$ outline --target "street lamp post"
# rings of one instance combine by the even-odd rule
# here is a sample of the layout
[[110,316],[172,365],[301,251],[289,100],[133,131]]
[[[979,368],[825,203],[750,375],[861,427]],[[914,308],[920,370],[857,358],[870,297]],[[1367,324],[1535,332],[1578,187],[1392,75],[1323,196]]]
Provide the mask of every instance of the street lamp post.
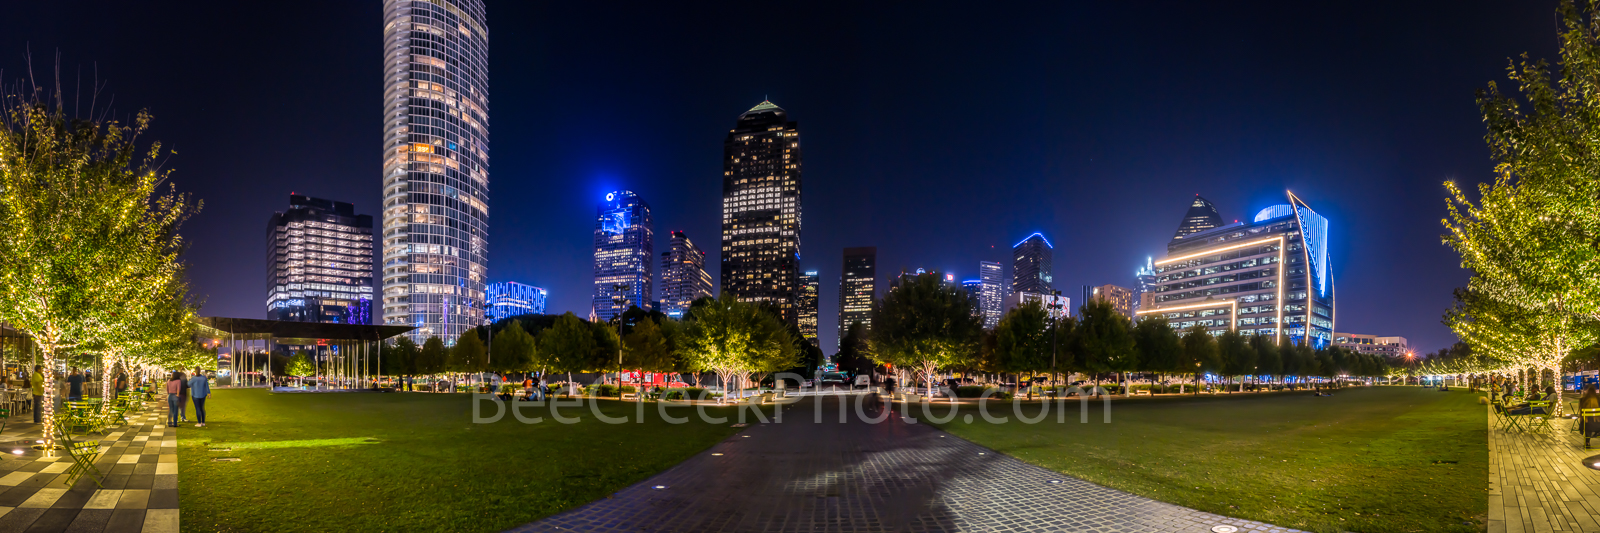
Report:
[[627,293],[631,288],[631,284],[614,284],[614,289],[613,300],[617,302],[617,307],[619,310],[614,317],[616,321],[616,329],[618,337],[617,378],[617,387],[619,400],[622,394],[622,384],[621,380],[622,362],[622,354],[623,350],[622,339],[623,314],[625,313],[628,302]]
[[[1064,307],[1060,302],[1060,290],[1052,290],[1051,294],[1052,298],[1048,306],[1050,313],[1052,328],[1052,353],[1051,382],[1053,388],[1057,379],[1057,351],[1058,339],[1059,319],[1057,312]],[[1030,400],[1032,388],[1030,385]]]

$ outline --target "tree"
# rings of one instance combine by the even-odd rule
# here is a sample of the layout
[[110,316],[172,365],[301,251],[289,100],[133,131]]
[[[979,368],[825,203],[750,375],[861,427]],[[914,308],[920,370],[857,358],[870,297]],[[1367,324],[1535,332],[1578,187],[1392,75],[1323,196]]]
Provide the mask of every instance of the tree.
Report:
[[[446,371],[447,349],[444,345],[442,340],[436,336],[430,336],[424,343],[416,359],[416,369],[419,374],[434,375]],[[436,382],[432,390],[439,393],[439,386]]]
[[1218,353],[1215,339],[1204,326],[1196,325],[1186,331],[1182,338],[1182,347],[1180,365],[1184,372],[1193,372],[1195,380],[1197,394],[1199,390],[1199,381],[1201,373],[1207,370],[1218,370]]
[[794,343],[781,319],[757,305],[740,301],[725,292],[715,300],[690,309],[691,319],[683,335],[683,342],[679,348],[690,369],[717,373],[725,388],[732,382],[734,377],[747,372],[770,372],[792,367],[796,362]]
[[288,375],[299,378],[303,378],[314,374],[315,370],[314,366],[310,360],[306,351],[301,350],[296,352],[290,360],[286,370]]
[[[1600,269],[1600,135],[1600,63],[1600,23],[1595,2],[1580,5],[1565,0],[1558,9],[1563,28],[1559,35],[1561,68],[1553,77],[1547,62],[1523,60],[1507,69],[1519,95],[1504,94],[1493,81],[1476,97],[1487,128],[1486,141],[1496,165],[1493,184],[1479,184],[1476,201],[1453,183],[1447,183],[1449,216],[1443,222],[1448,232],[1442,239],[1462,256],[1461,266],[1473,273],[1465,291],[1471,295],[1445,316],[1448,324],[1473,346],[1504,353],[1519,363],[1560,374],[1560,361],[1571,350],[1600,341]],[[1557,387],[1557,415],[1561,408],[1561,387]]]
[[[1247,338],[1233,330],[1222,332],[1217,338],[1218,359],[1221,364],[1220,374],[1231,377],[1236,377],[1253,374],[1256,367],[1256,354],[1251,347]],[[1239,392],[1243,392],[1243,384],[1241,380]]]
[[1187,373],[1188,369],[1179,368],[1182,351],[1181,338],[1164,317],[1153,315],[1146,315],[1135,323],[1132,332],[1135,347],[1139,355],[1141,369],[1153,372],[1180,372]]
[[492,365],[492,370],[499,372],[518,372],[531,370],[535,358],[536,344],[533,337],[527,333],[519,322],[512,320],[508,326],[501,330],[491,347],[492,355],[488,360]]
[[868,334],[864,324],[859,321],[848,325],[839,342],[839,349],[835,356],[835,361],[840,370],[850,372],[854,374],[871,374],[876,371],[877,365],[866,353],[866,338]]
[[1102,300],[1092,300],[1080,308],[1080,318],[1076,325],[1073,344],[1079,367],[1092,372],[1114,372],[1125,378],[1127,372],[1136,370],[1139,365],[1133,337],[1129,331],[1129,321],[1109,302]]
[[1283,370],[1283,364],[1279,353],[1276,338],[1263,335],[1256,335],[1249,338],[1250,347],[1255,353],[1257,361],[1256,366],[1258,372],[1269,376],[1280,375]]
[[476,373],[485,371],[487,366],[486,353],[482,340],[478,335],[475,329],[469,329],[463,332],[449,352],[447,370],[468,373]]
[[981,320],[972,313],[973,304],[970,295],[959,287],[945,283],[939,273],[925,273],[916,275],[902,275],[899,286],[873,304],[872,315],[873,330],[867,346],[869,355],[877,362],[917,369],[927,385],[931,396],[937,370],[955,364],[975,353],[982,333]]
[[383,367],[383,372],[388,375],[403,377],[418,374],[417,360],[419,356],[419,347],[407,336],[402,335],[395,341],[393,346],[384,350]]
[[[168,171],[159,167],[160,142],[141,147],[137,142],[150,123],[150,114],[140,111],[131,124],[68,117],[58,93],[47,99],[36,89],[8,97],[0,106],[0,252],[0,321],[26,333],[36,342],[43,365],[53,370],[56,358],[79,350],[79,346],[108,346],[106,337],[125,324],[140,322],[126,318],[163,303],[173,279],[181,276],[182,241],[176,230],[198,207],[181,194],[159,191]],[[54,447],[54,371],[46,373],[42,409],[44,446]]]
[[1054,333],[1048,314],[1039,301],[1033,300],[1012,309],[1002,316],[995,329],[995,361],[999,371],[1013,373],[1033,373],[1051,370],[1052,348],[1058,340],[1053,338]]
[[[553,326],[541,334],[538,340],[539,352],[552,371],[568,373],[568,383],[571,384],[571,373],[587,370],[595,347],[594,335],[588,322],[577,317],[570,311],[557,318]],[[568,392],[574,392],[569,385]]]
[[662,329],[653,318],[645,317],[640,319],[623,339],[624,349],[624,368],[635,369],[646,372],[671,372],[674,368],[674,358],[673,347]]

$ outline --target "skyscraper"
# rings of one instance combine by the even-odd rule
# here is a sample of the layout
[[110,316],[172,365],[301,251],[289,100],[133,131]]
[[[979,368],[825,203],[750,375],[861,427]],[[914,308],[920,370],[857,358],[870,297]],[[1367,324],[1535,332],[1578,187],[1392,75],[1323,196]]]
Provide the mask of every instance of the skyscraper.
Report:
[[705,254],[681,231],[672,231],[669,250],[662,253],[662,310],[665,314],[674,318],[681,318],[695,300],[712,295],[712,280],[704,268]]
[[818,333],[818,308],[820,285],[820,279],[817,271],[811,270],[803,273],[800,277],[800,293],[797,304],[798,320],[798,328],[803,338],[812,342],[814,346],[817,341]]
[[1244,334],[1279,336],[1280,342],[1307,343],[1320,348],[1334,341],[1334,288],[1327,247],[1329,223],[1293,194],[1287,193],[1287,203],[1261,209],[1250,222],[1231,224],[1192,234],[1168,243],[1168,257],[1153,263],[1157,278],[1150,304],[1137,314],[1160,314],[1178,329],[1200,325],[1216,333],[1232,329]]
[[1117,312],[1131,319],[1134,318],[1134,293],[1132,289],[1115,285],[1108,285],[1098,286],[1084,286],[1082,303],[1086,304],[1096,301],[1109,302]]
[[984,310],[982,304],[982,291],[983,283],[981,279],[970,279],[962,281],[961,286],[968,296],[972,301],[971,311],[973,316],[977,318],[981,321],[984,319]]
[[434,0],[427,2],[384,0],[384,109],[382,247],[382,314],[384,323],[418,327],[409,334],[419,342],[432,335],[451,343],[464,331],[483,322],[487,270],[488,132],[487,36],[484,3],[480,0]]
[[288,321],[370,324],[372,319],[373,277],[373,221],[371,215],[355,215],[353,204],[291,194],[289,210],[272,214],[267,225],[267,318]]
[[1053,289],[1052,262],[1053,246],[1039,233],[1033,233],[1013,246],[1013,292],[1026,292],[1049,295]]
[[871,325],[870,311],[875,298],[875,281],[876,247],[871,247],[845,248],[841,273],[839,305],[840,305],[838,337],[843,338],[851,325],[858,322],[870,329]]
[[593,232],[594,242],[594,293],[592,307],[595,316],[601,320],[608,320],[634,306],[644,309],[650,308],[653,301],[653,222],[649,206],[630,191],[615,191],[605,195],[605,200],[598,204]]
[[1194,199],[1173,238],[1174,241],[1186,238],[1187,236],[1214,228],[1222,226],[1224,222],[1214,204],[1196,194]]
[[505,318],[523,315],[544,314],[546,309],[547,293],[545,289],[515,282],[490,283],[486,286],[487,306],[489,318],[496,321]]
[[1136,312],[1145,306],[1144,300],[1153,297],[1153,293],[1156,281],[1156,277],[1152,258],[1147,258],[1147,263],[1136,271],[1137,291],[1134,297],[1133,307]]
[[767,100],[740,115],[724,142],[724,159],[721,261],[721,288],[741,301],[769,303],[779,310],[788,322],[797,321],[796,302],[799,292],[798,268],[801,240],[801,151],[797,122],[789,121],[785,111]]
[[980,311],[984,329],[992,329],[996,327],[1004,311],[1003,307],[1006,294],[1004,280],[1004,268],[1002,264],[997,262],[981,261],[980,266],[980,290],[978,294]]

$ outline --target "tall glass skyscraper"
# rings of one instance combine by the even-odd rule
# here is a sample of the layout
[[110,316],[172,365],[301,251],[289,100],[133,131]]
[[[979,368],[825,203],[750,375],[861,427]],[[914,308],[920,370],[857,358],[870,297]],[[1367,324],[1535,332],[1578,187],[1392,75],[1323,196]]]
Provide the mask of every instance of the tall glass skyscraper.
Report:
[[703,297],[712,296],[712,280],[704,268],[705,254],[681,231],[674,231],[670,233],[671,238],[668,251],[662,253],[662,313],[674,318],[682,318],[694,301]]
[[871,247],[844,248],[843,265],[841,273],[839,305],[838,337],[842,339],[852,324],[861,323],[870,331],[871,325],[871,307],[875,300],[876,262],[876,247]]
[[287,321],[370,324],[372,319],[373,279],[372,274],[373,242],[373,221],[371,215],[355,215],[353,204],[291,194],[289,210],[272,214],[267,224],[267,318]]
[[778,309],[789,323],[796,323],[801,235],[801,149],[797,122],[788,120],[787,112],[767,100],[741,114],[725,140],[721,256],[721,288],[741,301],[767,303]]
[[801,336],[815,345],[818,337],[818,311],[820,284],[819,273],[813,269],[800,274],[800,291],[797,302],[798,326]]
[[1172,240],[1181,240],[1192,234],[1201,232],[1224,225],[1224,221],[1214,204],[1196,194],[1196,195],[1184,217]]
[[483,323],[487,272],[488,130],[487,36],[484,3],[480,0],[384,0],[384,109],[382,247],[382,314],[384,323],[418,327],[410,335],[419,342],[434,335],[451,344],[463,331]]
[[1053,245],[1039,233],[1033,233],[1013,246],[1013,293],[1025,292],[1043,295],[1050,295],[1053,288],[1053,275],[1052,271],[1053,255]]
[[980,266],[979,291],[977,295],[984,329],[995,329],[1004,311],[1005,292],[1004,279],[1004,269],[1002,264],[997,262],[981,261]]
[[1244,334],[1280,336],[1278,342],[1305,343],[1322,348],[1334,339],[1334,284],[1329,266],[1328,241],[1329,223],[1291,192],[1286,203],[1261,209],[1250,222],[1240,222],[1190,234],[1168,243],[1168,257],[1153,262],[1156,278],[1152,296],[1138,314],[1160,314],[1178,329],[1200,325],[1216,333],[1232,329]]
[[604,200],[598,204],[594,230],[594,294],[592,305],[595,316],[602,320],[608,320],[624,312],[632,305],[646,310],[653,306],[653,222],[649,205],[630,191],[614,191],[606,195]]

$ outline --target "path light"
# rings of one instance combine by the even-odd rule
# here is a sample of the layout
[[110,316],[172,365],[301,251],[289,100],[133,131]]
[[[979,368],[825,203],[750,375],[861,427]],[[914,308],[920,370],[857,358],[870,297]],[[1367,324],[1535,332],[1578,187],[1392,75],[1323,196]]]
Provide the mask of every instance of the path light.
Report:
[[1211,528],[1212,533],[1234,533],[1239,530],[1234,526],[1228,525],[1219,525]]
[[978,455],[986,455],[986,452],[979,452]]
[[725,454],[718,452],[710,454],[713,456],[722,456]]
[[1062,481],[1057,479],[1053,479],[1048,481],[1048,483],[1053,484],[1058,484],[1062,483]]
[[666,489],[668,487],[664,485],[656,485],[651,488],[658,490]]
[[1582,465],[1593,470],[1600,470],[1600,455],[1587,457],[1581,460]]
[[23,455],[25,451],[18,449],[17,450],[13,450],[12,454],[19,455]]

